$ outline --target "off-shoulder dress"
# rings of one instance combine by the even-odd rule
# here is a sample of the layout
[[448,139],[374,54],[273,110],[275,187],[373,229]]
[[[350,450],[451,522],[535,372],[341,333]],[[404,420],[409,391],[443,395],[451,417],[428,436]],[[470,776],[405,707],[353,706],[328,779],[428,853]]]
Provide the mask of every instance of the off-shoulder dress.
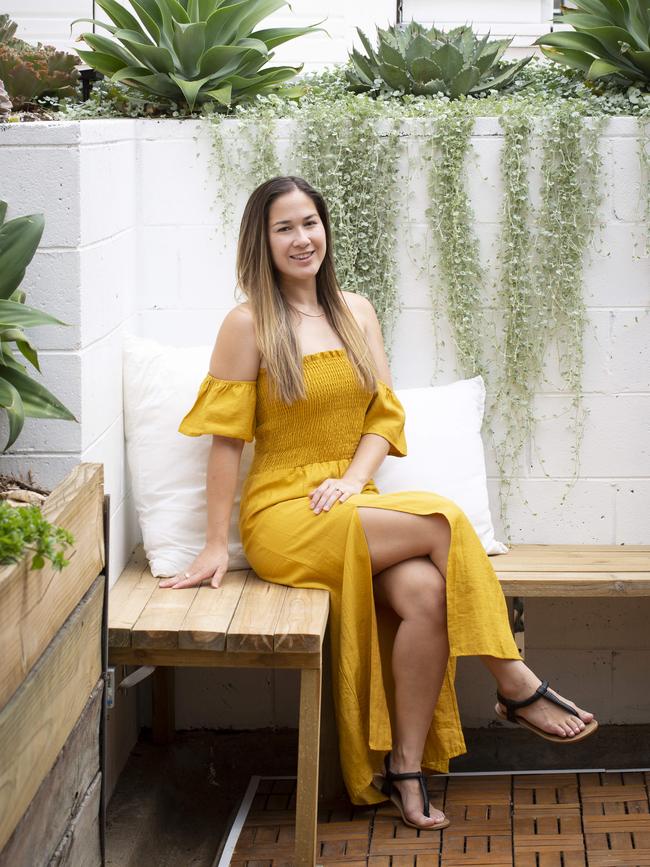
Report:
[[370,783],[392,741],[389,709],[393,699],[390,651],[397,623],[374,606],[372,568],[365,535],[357,510],[359,506],[413,513],[444,515],[452,529],[446,581],[450,657],[442,689],[425,745],[423,766],[446,773],[449,759],[466,751],[454,688],[455,658],[475,654],[520,659],[508,622],[506,605],[496,574],[468,517],[453,501],[428,490],[381,494],[371,479],[359,493],[317,515],[309,507],[309,493],[327,477],[339,478],[346,472],[363,434],[378,434],[390,443],[389,455],[406,456],[403,407],[391,388],[381,380],[374,395],[360,385],[344,348],[302,356],[307,398],[288,405],[270,395],[265,368],[260,369],[257,381],[222,380],[207,374],[200,386],[196,402],[181,422],[179,431],[190,436],[213,434],[256,442],[253,461],[242,490],[239,525],[244,552],[252,568],[264,580],[296,587],[328,589],[331,602],[330,620],[333,687],[343,776],[353,804],[371,804],[385,799]]

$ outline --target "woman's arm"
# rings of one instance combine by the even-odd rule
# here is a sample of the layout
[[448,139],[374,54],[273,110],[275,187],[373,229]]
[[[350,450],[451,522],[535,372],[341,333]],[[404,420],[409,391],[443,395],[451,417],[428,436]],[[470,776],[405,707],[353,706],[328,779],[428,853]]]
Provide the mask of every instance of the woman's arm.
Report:
[[[213,434],[208,462],[206,478],[207,519],[205,546],[186,572],[160,582],[161,587],[181,588],[194,586],[209,578],[213,587],[218,587],[228,567],[228,536],[244,439]],[[238,381],[256,381],[259,366],[259,353],[255,339],[252,315],[245,305],[239,305],[226,316],[219,331],[211,357],[209,371],[215,378]]]

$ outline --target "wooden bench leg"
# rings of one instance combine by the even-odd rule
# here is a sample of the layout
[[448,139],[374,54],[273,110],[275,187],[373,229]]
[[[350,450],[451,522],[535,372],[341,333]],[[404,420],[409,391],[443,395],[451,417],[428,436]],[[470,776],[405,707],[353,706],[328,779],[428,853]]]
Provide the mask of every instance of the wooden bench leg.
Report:
[[152,735],[154,744],[168,744],[174,740],[175,730],[175,704],[174,681],[174,668],[166,666],[157,666],[153,672],[152,693]]
[[319,753],[320,727],[321,685],[321,669],[301,669],[299,737],[295,851],[295,867],[314,867],[316,855]]

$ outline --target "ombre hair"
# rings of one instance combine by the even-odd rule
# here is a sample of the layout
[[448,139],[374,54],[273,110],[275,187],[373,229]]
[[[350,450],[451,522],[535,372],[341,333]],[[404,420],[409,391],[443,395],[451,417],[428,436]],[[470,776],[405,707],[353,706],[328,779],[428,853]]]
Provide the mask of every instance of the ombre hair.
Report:
[[317,300],[324,310],[328,322],[341,339],[360,384],[372,393],[376,390],[376,368],[366,338],[347,305],[336,276],[332,253],[332,239],[328,210],[323,196],[301,177],[279,175],[257,186],[247,201],[241,221],[236,260],[237,284],[252,308],[257,345],[266,362],[269,379],[276,397],[287,403],[306,398],[301,349],[291,324],[290,308],[280,289],[269,242],[268,214],[273,200],[298,188],[313,201],[325,230],[326,252],[316,276]]

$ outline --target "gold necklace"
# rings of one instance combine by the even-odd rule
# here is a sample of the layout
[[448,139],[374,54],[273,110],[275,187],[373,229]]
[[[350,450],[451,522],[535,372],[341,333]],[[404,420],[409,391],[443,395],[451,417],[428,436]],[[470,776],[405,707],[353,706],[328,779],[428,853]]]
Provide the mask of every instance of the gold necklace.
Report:
[[310,314],[300,310],[293,305],[288,302],[286,302],[290,307],[305,316],[307,316],[313,318],[319,318],[323,316],[325,316],[325,312],[324,312],[320,314]]

